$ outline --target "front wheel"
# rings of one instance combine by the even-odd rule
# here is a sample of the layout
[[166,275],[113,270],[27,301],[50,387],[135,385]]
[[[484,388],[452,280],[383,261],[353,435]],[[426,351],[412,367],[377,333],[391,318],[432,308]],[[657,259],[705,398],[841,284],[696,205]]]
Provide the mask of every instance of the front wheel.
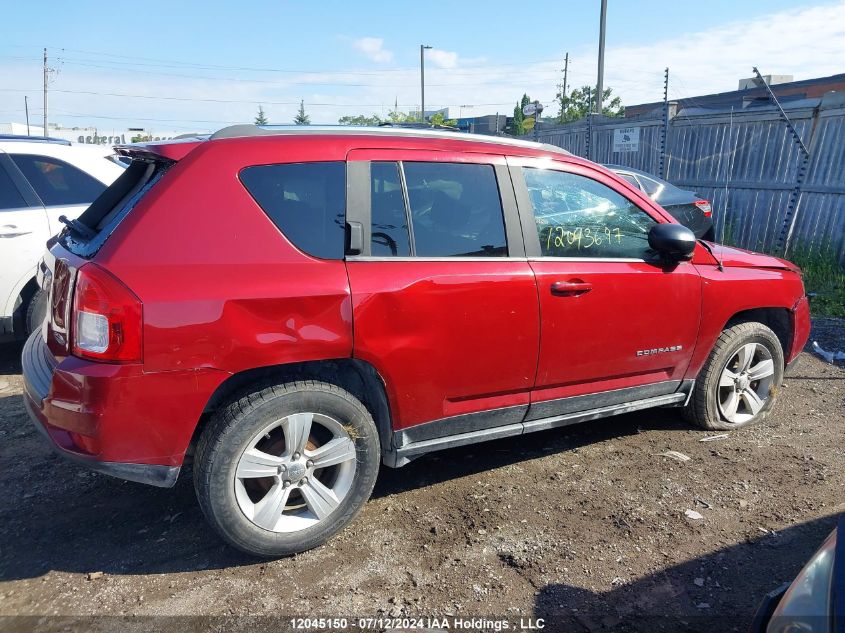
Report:
[[698,426],[707,430],[732,430],[763,420],[772,408],[783,377],[784,359],[780,341],[771,329],[759,322],[737,324],[722,332],[696,381],[690,401],[685,410],[685,416]]
[[304,551],[322,544],[349,523],[364,506],[373,489],[380,461],[380,451],[376,427],[370,414],[361,402],[344,390],[327,383],[303,381],[271,386],[255,391],[219,410],[204,431],[198,445],[194,469],[194,480],[198,499],[205,516],[225,540],[242,551],[262,557],[279,557]]

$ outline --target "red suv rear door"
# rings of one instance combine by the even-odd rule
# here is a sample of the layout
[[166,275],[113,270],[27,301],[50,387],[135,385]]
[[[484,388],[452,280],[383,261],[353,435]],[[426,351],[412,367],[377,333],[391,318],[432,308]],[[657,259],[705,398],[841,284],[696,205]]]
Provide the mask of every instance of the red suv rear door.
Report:
[[541,318],[541,340],[537,379],[528,421],[671,394],[679,388],[695,344],[700,318],[701,279],[691,262],[663,265],[648,246],[648,231],[657,221],[665,221],[644,197],[628,189],[597,169],[572,163],[509,158],[517,199],[522,213],[528,258],[537,278]]
[[384,379],[396,430],[416,429],[406,440],[414,441],[520,423],[526,413],[536,371],[539,337],[539,321],[535,277],[526,260],[510,176],[503,156],[432,151],[359,149],[348,154],[348,198],[347,221],[363,226],[363,251],[346,259],[353,302],[354,356],[372,364]]

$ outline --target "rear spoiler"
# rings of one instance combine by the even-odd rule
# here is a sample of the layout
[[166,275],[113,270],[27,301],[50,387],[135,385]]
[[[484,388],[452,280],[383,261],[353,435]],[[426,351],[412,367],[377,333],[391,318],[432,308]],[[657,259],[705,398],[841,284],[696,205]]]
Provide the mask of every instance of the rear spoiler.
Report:
[[171,161],[179,161],[204,142],[204,138],[195,136],[187,139],[152,142],[145,142],[115,146],[115,152],[121,156],[150,160],[156,160],[165,159]]

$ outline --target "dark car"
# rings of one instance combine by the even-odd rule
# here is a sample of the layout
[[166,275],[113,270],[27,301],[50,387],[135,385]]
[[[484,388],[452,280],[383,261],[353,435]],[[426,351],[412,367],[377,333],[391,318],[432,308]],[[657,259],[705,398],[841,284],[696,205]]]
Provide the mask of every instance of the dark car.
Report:
[[351,521],[370,496],[381,463],[395,468],[429,452],[500,437],[512,437],[650,407],[684,406],[686,417],[706,430],[733,430],[764,419],[775,403],[785,366],[798,355],[810,334],[809,306],[797,267],[779,258],[702,243],[645,194],[626,185],[610,171],[555,148],[516,140],[438,131],[392,128],[323,129],[310,126],[275,130],[235,125],[204,139],[147,143],[118,149],[133,162],[119,179],[49,246],[49,314],[24,347],[25,403],[36,424],[61,454],[112,476],[171,487],[188,458],[201,508],[226,541],[250,553],[277,557],[318,546]]
[[845,529],[845,516],[839,518],[838,527],[830,535],[793,581],[769,593],[760,606],[751,628],[751,633],[787,633],[795,631],[806,633],[843,633],[845,629],[845,541],[836,535]]
[[646,194],[665,209],[682,224],[693,230],[697,238],[715,242],[715,232],[712,219],[712,208],[709,201],[701,198],[698,194],[692,191],[681,189],[670,183],[644,171],[618,165],[608,164],[608,168]]

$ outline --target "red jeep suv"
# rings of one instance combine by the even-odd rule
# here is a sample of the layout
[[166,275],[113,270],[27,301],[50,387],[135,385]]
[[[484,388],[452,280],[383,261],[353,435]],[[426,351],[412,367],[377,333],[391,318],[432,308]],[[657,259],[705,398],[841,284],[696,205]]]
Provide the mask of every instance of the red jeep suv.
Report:
[[159,486],[172,486],[186,460],[191,462],[200,507],[226,542],[255,555],[279,556],[316,547],[350,522],[369,497],[381,462],[396,468],[427,452],[577,423],[649,407],[678,406],[690,420],[705,429],[735,429],[762,419],[772,407],[786,365],[796,357],[808,337],[809,313],[799,270],[782,259],[701,242],[644,194],[604,168],[553,147],[499,138],[420,130],[323,128],[274,129],[235,125],[206,137],[118,148],[132,163],[109,189],[48,245],[43,283],[51,298],[47,318],[24,347],[25,400],[32,419],[60,453],[103,473]]

